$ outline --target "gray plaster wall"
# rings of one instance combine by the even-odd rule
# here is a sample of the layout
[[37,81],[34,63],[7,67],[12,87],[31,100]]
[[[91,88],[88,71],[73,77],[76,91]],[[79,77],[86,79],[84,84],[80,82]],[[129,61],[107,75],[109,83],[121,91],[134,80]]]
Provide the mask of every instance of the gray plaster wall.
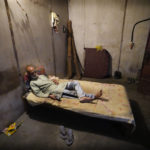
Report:
[[[122,31],[123,27],[123,21],[125,9],[125,0],[69,0],[69,17],[72,21],[74,36],[78,54],[83,67],[84,65],[84,60],[85,54],[84,47],[92,48],[98,45],[102,45],[106,49],[108,50],[112,57],[112,75],[118,69],[119,55],[120,49],[121,51],[120,70],[124,77],[137,77],[138,72],[141,69],[147,38],[150,25],[150,21],[138,25],[135,31],[135,46],[131,51],[129,45],[131,36],[132,26],[138,21],[150,17],[150,0],[128,0],[127,5],[125,17],[125,21],[123,33],[123,42],[121,42]],[[122,43],[122,49],[120,47]]]
[[[58,33],[53,33],[54,46],[55,50],[55,54],[56,70],[56,75],[62,77],[64,77],[66,74],[66,65],[67,61],[66,63],[67,51],[67,38],[66,33],[63,32],[63,26],[67,27],[67,22],[69,17],[68,10],[68,0],[52,0],[52,10],[58,14],[60,18],[59,31]],[[66,17],[63,17],[64,16]]]
[[24,12],[21,8],[17,3],[16,1],[8,0],[10,7],[12,20],[16,44],[18,56],[19,56],[19,65],[20,63],[22,74],[24,71],[24,69],[27,64],[41,65],[45,66],[47,73],[52,74],[54,74],[54,66],[52,46],[51,28],[50,26],[49,19],[50,5],[51,5],[49,0],[20,0],[18,1],[21,5],[24,10]]
[[[10,13],[11,17],[17,54],[18,54],[18,59],[22,77],[25,71],[25,66],[29,64],[38,65],[43,65],[46,69],[47,74],[55,74],[61,76],[65,76],[66,72],[66,52],[67,48],[66,41],[66,33],[62,33],[62,27],[67,24],[68,16],[68,5],[67,0],[58,1],[60,0],[53,1],[47,0],[18,0],[19,4],[18,5],[17,1],[8,0],[8,4],[10,9]],[[19,78],[16,60],[14,55],[12,42],[8,22],[4,1],[0,1],[0,11],[1,9],[0,18],[0,85],[1,83],[0,91],[0,119],[1,117],[0,125],[0,129],[4,128],[8,124],[16,119],[24,110],[24,104],[22,98],[22,91],[21,84]],[[49,19],[50,15],[50,11],[54,11],[59,14],[60,18],[60,26],[58,34],[52,34],[52,30],[50,26],[50,21]]]
[[[66,41],[66,33],[63,33],[62,27],[67,24],[68,16],[68,5],[67,0],[51,0],[53,1],[47,0],[21,0],[17,1],[21,4],[21,7],[15,2],[11,0],[8,0],[10,7],[14,31],[17,50],[17,51],[19,58],[19,63],[21,67],[21,71],[23,74],[24,70],[24,69],[27,64],[42,65],[45,67],[47,73],[49,74],[53,74],[54,76],[55,72],[57,76],[65,76],[66,72],[66,52],[67,48]],[[59,33],[55,33],[55,31],[52,35],[52,30],[50,24],[50,11],[54,11],[55,12],[60,16]]]
[[22,114],[24,110],[24,107],[23,102],[21,98],[21,89],[18,72],[17,69],[16,61],[14,56],[11,38],[9,28],[8,21],[5,8],[4,1],[0,1],[0,11],[1,9],[0,18],[0,130],[4,128],[9,123],[15,120],[18,116]]

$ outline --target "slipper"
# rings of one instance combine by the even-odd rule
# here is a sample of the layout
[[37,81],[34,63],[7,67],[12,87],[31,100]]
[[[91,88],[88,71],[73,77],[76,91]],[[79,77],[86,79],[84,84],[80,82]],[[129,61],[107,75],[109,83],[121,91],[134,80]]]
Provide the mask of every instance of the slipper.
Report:
[[67,146],[71,146],[73,144],[74,140],[73,132],[72,129],[68,129],[67,132],[67,139],[65,141],[67,145]]

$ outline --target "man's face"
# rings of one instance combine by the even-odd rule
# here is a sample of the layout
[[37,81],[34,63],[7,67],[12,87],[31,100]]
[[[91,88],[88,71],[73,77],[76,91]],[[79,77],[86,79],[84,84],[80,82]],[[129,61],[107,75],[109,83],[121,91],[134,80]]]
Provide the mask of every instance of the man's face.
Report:
[[31,79],[36,80],[38,77],[38,75],[35,70],[32,72],[30,72],[30,75]]
[[27,71],[31,78],[32,79],[34,80],[38,78],[38,76],[36,72],[34,67],[30,66],[27,68]]

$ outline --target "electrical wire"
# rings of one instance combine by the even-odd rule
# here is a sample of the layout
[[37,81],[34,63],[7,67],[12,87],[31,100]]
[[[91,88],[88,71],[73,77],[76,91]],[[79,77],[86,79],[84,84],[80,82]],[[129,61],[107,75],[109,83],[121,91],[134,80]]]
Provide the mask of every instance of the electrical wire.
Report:
[[146,18],[148,19],[141,20],[135,23],[132,29],[131,40],[132,44],[133,43],[134,35],[134,31],[137,24],[150,20],[150,18]]

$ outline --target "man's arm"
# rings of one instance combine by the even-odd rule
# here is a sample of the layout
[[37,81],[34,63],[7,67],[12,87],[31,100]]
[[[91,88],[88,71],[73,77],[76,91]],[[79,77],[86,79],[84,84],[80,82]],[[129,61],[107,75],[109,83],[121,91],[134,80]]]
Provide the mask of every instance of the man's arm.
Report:
[[34,81],[31,81],[30,85],[33,92],[36,96],[40,97],[49,98],[47,97],[54,99],[54,100],[59,99],[61,99],[59,97],[52,94],[47,93],[43,93],[40,89],[36,84]]
[[44,97],[45,98],[49,96],[49,93],[43,93],[40,89],[33,80],[32,82],[31,80],[30,85],[32,90],[35,95],[39,97]]

